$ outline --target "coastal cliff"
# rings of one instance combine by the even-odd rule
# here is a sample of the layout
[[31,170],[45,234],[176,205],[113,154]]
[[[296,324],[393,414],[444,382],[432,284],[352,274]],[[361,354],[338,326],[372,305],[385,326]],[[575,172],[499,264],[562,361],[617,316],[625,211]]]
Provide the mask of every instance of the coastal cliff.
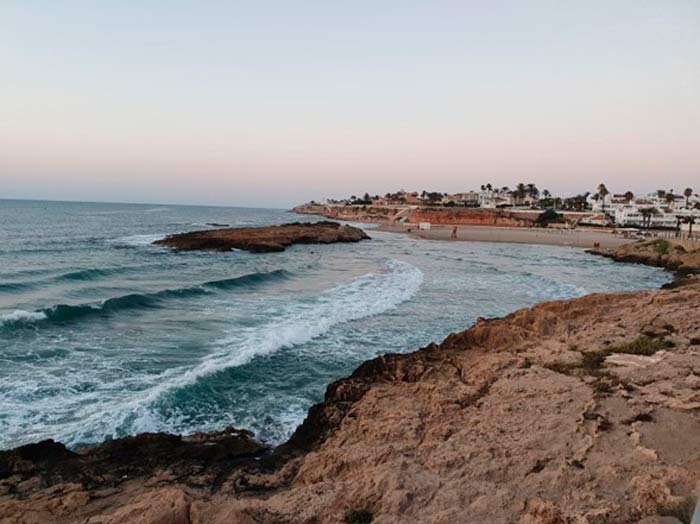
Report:
[[[267,452],[247,434],[229,430],[230,441],[209,454],[174,437],[169,445],[157,436],[156,457],[171,445],[173,460],[144,460],[144,467],[120,470],[110,456],[127,463],[129,445],[111,444],[122,452],[112,455],[100,447],[80,452],[78,458],[60,446],[44,445],[48,451],[19,449],[0,455],[0,523],[34,522],[106,524],[332,523],[351,522],[397,523],[518,522],[525,524],[636,523],[648,516],[674,515],[684,520],[692,509],[691,498],[700,481],[700,330],[696,320],[700,301],[700,280],[692,277],[676,288],[654,291],[591,295],[573,300],[549,302],[515,312],[501,319],[479,320],[473,327],[413,353],[384,355],[364,363],[351,376],[329,385],[323,402],[311,408],[306,419],[286,444]],[[93,469],[60,467],[82,461]]]
[[301,214],[318,215],[333,219],[350,221],[389,222],[402,219],[410,223],[429,222],[433,224],[515,227],[533,227],[538,226],[537,219],[540,213],[524,211],[513,211],[501,209],[484,209],[437,207],[399,206],[361,206],[353,205],[341,206],[337,205],[329,206],[305,204],[295,207],[292,211]]
[[311,223],[292,223],[265,227],[216,229],[199,231],[170,235],[160,240],[155,241],[154,244],[169,247],[183,251],[203,250],[218,251],[229,251],[233,249],[238,249],[258,253],[283,251],[289,246],[295,244],[325,244],[341,242],[356,242],[370,238],[361,229],[328,221]]

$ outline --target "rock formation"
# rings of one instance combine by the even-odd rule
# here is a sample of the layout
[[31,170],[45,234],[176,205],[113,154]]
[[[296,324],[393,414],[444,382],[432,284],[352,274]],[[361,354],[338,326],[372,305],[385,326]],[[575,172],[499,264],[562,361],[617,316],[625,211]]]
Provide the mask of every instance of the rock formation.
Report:
[[700,273],[700,243],[674,239],[669,240],[663,239],[652,239],[623,245],[613,250],[592,250],[591,252],[622,262],[630,262],[666,268],[681,275]]
[[[700,476],[700,279],[692,277],[673,289],[610,294],[595,294],[573,300],[548,302],[493,320],[479,320],[473,327],[413,353],[384,355],[364,363],[349,377],[329,385],[323,402],[313,407],[290,441],[267,454],[245,434],[229,444],[225,440],[209,454],[196,447],[192,451],[177,437],[135,437],[156,440],[155,451],[137,452],[132,467],[123,455],[101,447],[75,455],[53,443],[29,451],[15,450],[0,457],[0,523],[171,524],[239,524],[372,522],[376,524],[443,523],[586,524],[688,521]],[[86,475],[56,465],[62,463],[85,464]]]
[[270,252],[283,251],[289,246],[295,244],[324,244],[340,242],[356,242],[370,238],[361,229],[328,221],[312,223],[293,223],[264,227],[217,229],[191,232],[172,235],[153,243],[183,251],[200,250],[227,251],[237,249],[255,252]]

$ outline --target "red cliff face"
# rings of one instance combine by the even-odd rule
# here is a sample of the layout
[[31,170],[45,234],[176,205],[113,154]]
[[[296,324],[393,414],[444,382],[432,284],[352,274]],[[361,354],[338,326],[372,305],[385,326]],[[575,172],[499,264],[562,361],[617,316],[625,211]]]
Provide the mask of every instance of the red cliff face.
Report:
[[423,222],[429,222],[433,224],[465,225],[482,226],[531,227],[536,225],[537,214],[519,214],[515,212],[500,210],[476,209],[432,208],[419,208],[412,211],[409,215],[409,221],[414,223]]
[[432,224],[462,225],[508,227],[535,227],[538,214],[504,210],[437,207],[379,206],[334,206],[306,205],[297,207],[293,211],[302,214],[314,214],[336,219],[351,221],[393,221],[401,218],[411,223],[428,222]]

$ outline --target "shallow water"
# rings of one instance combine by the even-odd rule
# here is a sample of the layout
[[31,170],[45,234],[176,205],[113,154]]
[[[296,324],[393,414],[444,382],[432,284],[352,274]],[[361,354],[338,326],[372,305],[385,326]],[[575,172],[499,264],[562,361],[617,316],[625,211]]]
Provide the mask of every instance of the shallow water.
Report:
[[253,429],[261,438],[274,443],[287,438],[303,418],[310,405],[322,399],[326,384],[351,372],[360,362],[382,353],[410,351],[471,325],[478,316],[493,317],[545,300],[575,297],[591,292],[659,287],[670,275],[656,268],[614,263],[573,248],[508,244],[424,241],[368,229],[373,241],[349,244],[295,246],[280,254],[176,252],[150,245],[164,234],[206,228],[208,223],[242,226],[318,220],[277,210],[208,207],[0,201],[0,449],[52,437],[74,446],[145,431],[191,432],[220,429],[228,425]]

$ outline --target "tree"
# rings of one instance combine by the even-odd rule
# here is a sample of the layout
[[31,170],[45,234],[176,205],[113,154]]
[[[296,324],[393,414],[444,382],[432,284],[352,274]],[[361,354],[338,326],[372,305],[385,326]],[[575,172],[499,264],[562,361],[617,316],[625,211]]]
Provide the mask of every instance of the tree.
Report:
[[605,185],[601,183],[598,187],[598,194],[601,200],[603,213],[605,213],[605,197],[610,193]]
[[675,196],[672,191],[667,193],[666,192],[665,199],[667,204],[670,208],[675,202]]
[[627,191],[624,195],[625,199],[627,203],[631,202],[634,198],[634,194],[630,191]]
[[520,204],[527,194],[527,189],[524,183],[519,183],[516,188],[516,189],[513,193],[513,195],[516,201],[516,204]]
[[643,208],[639,210],[642,216],[642,226],[649,228],[651,223],[651,217],[658,211],[652,207],[650,208]]
[[562,216],[552,209],[548,209],[542,213],[537,217],[536,222],[541,226],[546,227],[550,223],[560,223],[564,221]]
[[689,200],[693,193],[693,190],[690,188],[686,188],[683,193],[686,198],[686,208],[690,208],[689,201]]
[[527,183],[527,194],[533,198],[533,199],[537,199],[539,195],[539,191],[535,184],[531,183]]
[[688,233],[689,238],[692,237],[692,230],[696,220],[696,217],[692,215],[685,217],[684,222],[688,224],[689,226],[689,235]]

